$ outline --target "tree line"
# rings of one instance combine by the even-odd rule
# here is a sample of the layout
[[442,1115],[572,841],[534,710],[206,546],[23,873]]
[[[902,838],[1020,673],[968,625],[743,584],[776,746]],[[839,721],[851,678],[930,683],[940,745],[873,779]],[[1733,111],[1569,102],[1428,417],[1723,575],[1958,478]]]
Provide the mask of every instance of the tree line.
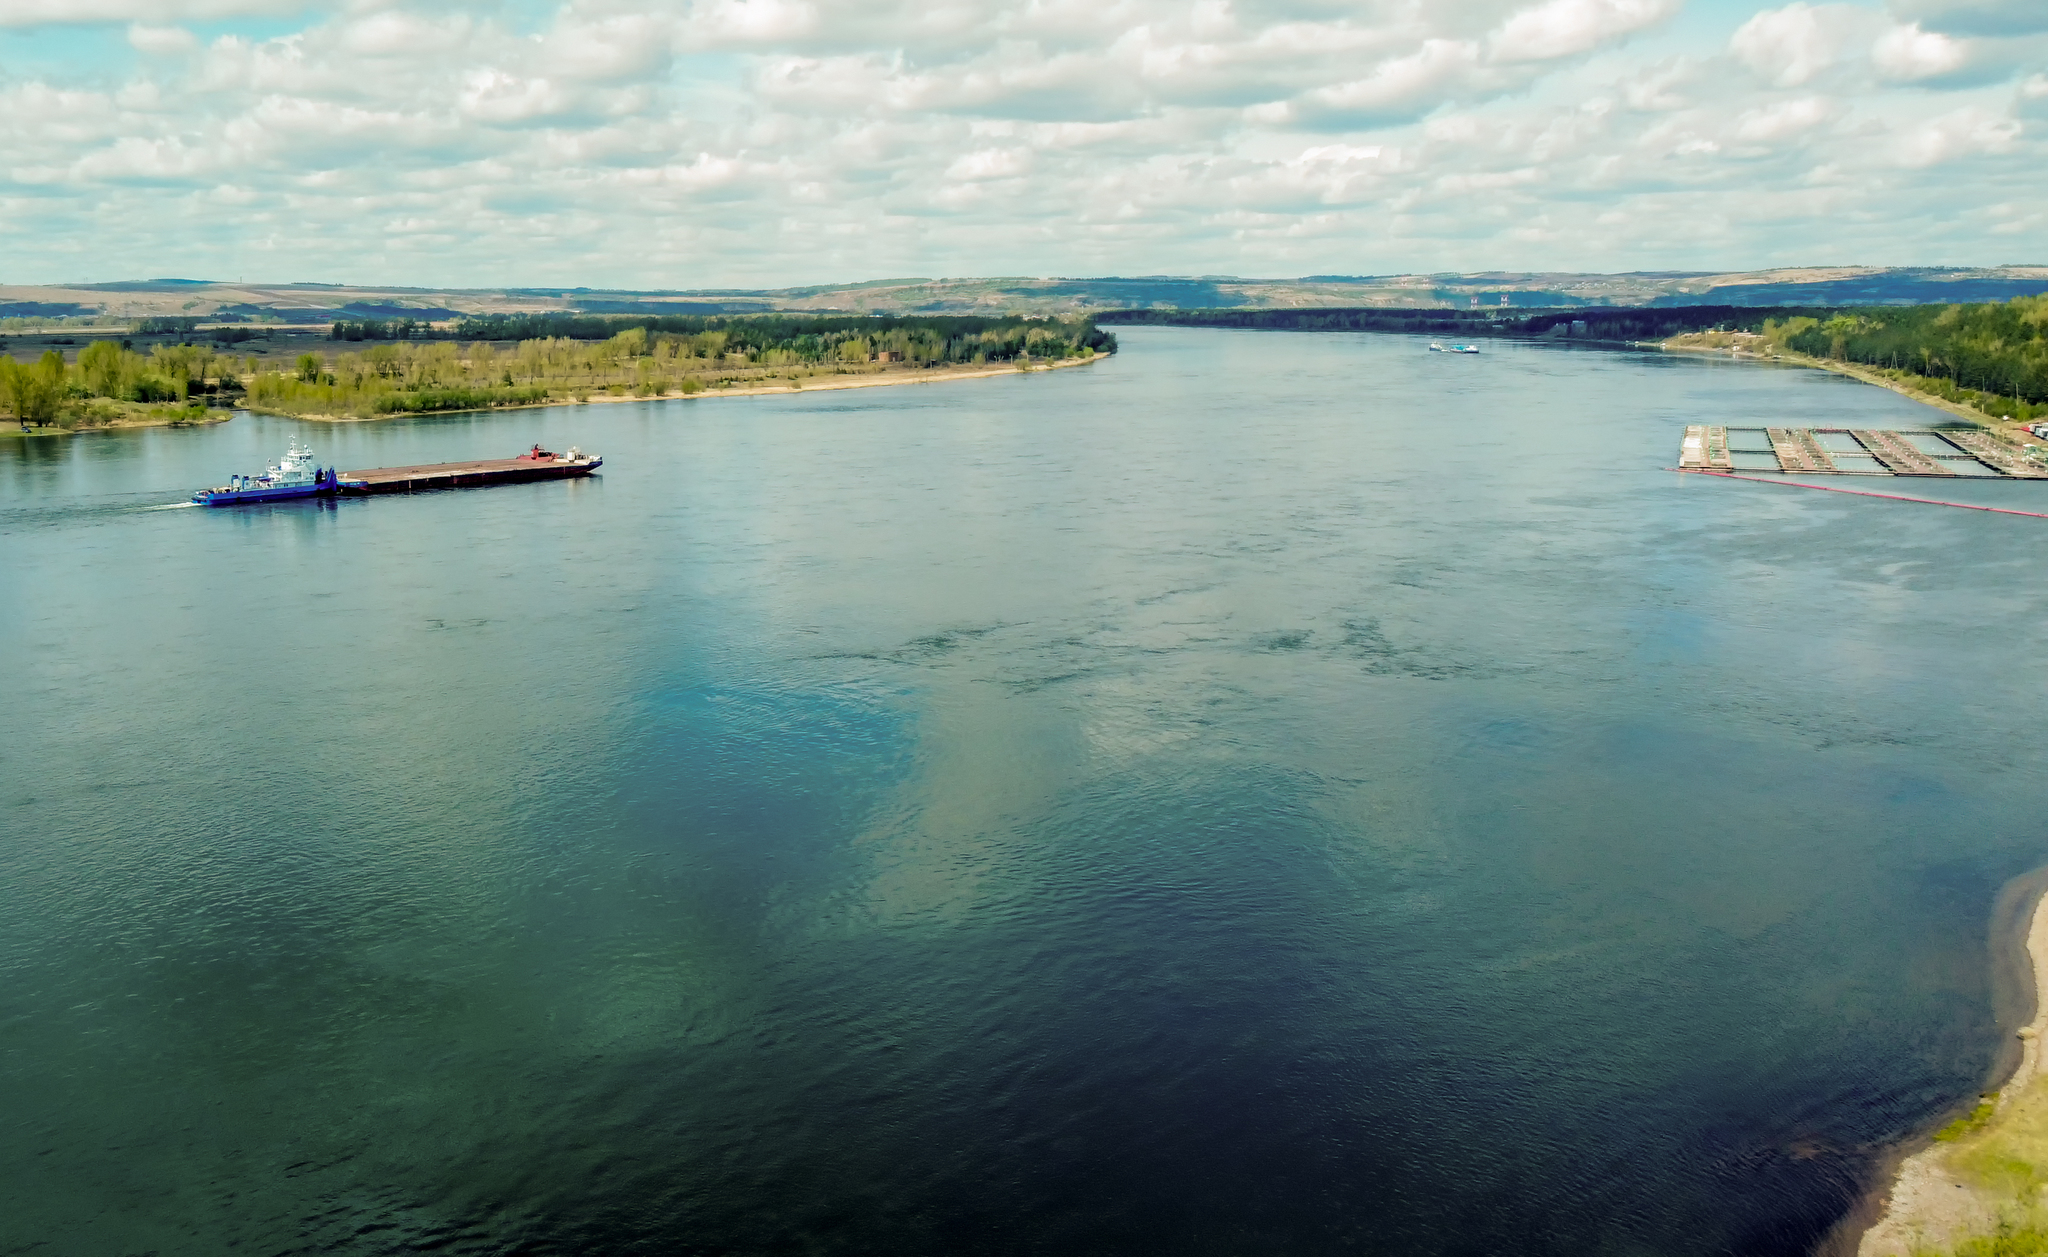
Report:
[[866,345],[869,353],[894,352],[911,362],[1000,362],[1022,357],[1068,358],[1115,351],[1115,336],[1100,329],[1093,318],[1029,318],[1009,316],[869,316],[793,313],[730,315],[651,315],[621,316],[547,313],[476,316],[459,321],[452,334],[460,339],[500,341],[538,339],[606,340],[637,328],[653,341],[671,337],[699,340],[711,335],[722,335],[726,352],[787,353],[802,362],[852,361],[849,344]]
[[235,362],[199,345],[159,345],[146,357],[113,340],[98,340],[81,351],[76,364],[67,364],[58,350],[45,351],[35,362],[21,363],[0,355],[0,406],[22,426],[111,422],[122,410],[118,403],[187,407],[195,397],[240,391]]
[[[846,316],[681,316],[602,318],[574,315],[512,316],[464,320],[460,329],[483,334],[473,341],[400,339],[375,341],[360,351],[302,354],[290,369],[255,372],[247,384],[249,405],[294,414],[365,415],[522,405],[601,394],[654,397],[778,379],[794,388],[815,375],[869,372],[895,362],[914,367],[997,362],[1017,364],[1082,357],[1115,350],[1115,339],[1084,319],[911,318],[880,319]],[[515,336],[534,330],[585,334]]]
[[1755,328],[1771,342],[1797,353],[1865,365],[1951,401],[1965,402],[1994,415],[2028,420],[2048,411],[2048,294],[2000,302],[1907,307],[1866,307],[1837,310],[1824,315],[1761,320]]
[[673,338],[699,345],[716,338],[725,353],[745,352],[756,363],[771,354],[807,364],[856,361],[849,344],[864,346],[870,362],[882,353],[910,363],[1006,362],[1022,358],[1063,358],[1115,351],[1115,338],[1090,319],[969,316],[908,316],[892,317],[791,313],[728,315],[611,315],[560,312],[480,315],[461,319],[448,331],[408,318],[334,321],[328,334],[331,341],[607,341],[637,329],[654,345]]
[[332,323],[329,339],[336,341],[360,341],[428,339],[435,335],[431,322],[417,321],[410,318],[389,319],[339,320]]

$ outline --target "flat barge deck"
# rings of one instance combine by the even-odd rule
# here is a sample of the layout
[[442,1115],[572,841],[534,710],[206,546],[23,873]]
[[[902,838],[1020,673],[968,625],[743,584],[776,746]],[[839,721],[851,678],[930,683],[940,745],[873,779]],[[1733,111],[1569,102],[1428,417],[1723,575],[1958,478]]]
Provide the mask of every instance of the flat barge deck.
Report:
[[536,481],[587,476],[602,466],[602,459],[594,456],[534,459],[530,457],[473,461],[340,472],[339,491],[346,495],[365,495]]

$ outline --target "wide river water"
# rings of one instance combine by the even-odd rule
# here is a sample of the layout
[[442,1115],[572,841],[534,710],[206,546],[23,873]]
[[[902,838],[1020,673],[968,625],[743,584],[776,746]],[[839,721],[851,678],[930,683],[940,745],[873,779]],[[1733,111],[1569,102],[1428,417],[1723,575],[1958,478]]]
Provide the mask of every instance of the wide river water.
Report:
[[[1088,368],[929,386],[321,425],[245,416],[220,427],[0,440],[0,1097],[0,1253],[61,1257],[411,1251],[553,1254],[1802,1254],[1871,1186],[1887,1145],[1925,1129],[1988,1082],[2023,1008],[1994,989],[1990,919],[2002,884],[2048,860],[2046,521],[1669,474],[1684,422],[1911,425],[1941,418],[1892,394],[1813,371],[1525,343],[1436,356],[1412,338],[1130,328],[1119,357]],[[295,436],[344,469],[509,455],[535,441],[602,452],[597,480],[231,510],[156,509],[271,459]],[[2048,511],[2048,484],[1937,485],[1948,496]]]

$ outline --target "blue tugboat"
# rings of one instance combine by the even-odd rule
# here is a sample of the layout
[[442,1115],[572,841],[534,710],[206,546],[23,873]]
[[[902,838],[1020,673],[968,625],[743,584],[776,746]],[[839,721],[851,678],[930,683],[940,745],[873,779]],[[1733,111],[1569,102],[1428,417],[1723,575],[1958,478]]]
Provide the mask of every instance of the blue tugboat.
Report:
[[340,488],[340,480],[335,469],[315,467],[311,451],[294,442],[287,453],[261,477],[234,476],[227,485],[201,491],[192,498],[194,504],[216,507],[336,494]]

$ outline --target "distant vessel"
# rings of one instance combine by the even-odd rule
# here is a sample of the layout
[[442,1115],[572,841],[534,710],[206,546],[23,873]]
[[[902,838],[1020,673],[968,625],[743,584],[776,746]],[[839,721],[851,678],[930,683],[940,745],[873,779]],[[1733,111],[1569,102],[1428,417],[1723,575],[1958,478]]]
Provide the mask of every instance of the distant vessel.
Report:
[[1442,343],[1432,341],[1427,348],[1429,352],[1447,352],[1445,347]]
[[315,465],[312,452],[295,441],[284,456],[260,477],[234,476],[227,485],[201,491],[193,496],[192,503],[214,507],[327,495],[338,493],[339,479],[332,468],[320,468]]
[[1450,346],[1450,352],[1465,354],[1476,354],[1480,352],[1479,348],[1476,345],[1468,344]]

